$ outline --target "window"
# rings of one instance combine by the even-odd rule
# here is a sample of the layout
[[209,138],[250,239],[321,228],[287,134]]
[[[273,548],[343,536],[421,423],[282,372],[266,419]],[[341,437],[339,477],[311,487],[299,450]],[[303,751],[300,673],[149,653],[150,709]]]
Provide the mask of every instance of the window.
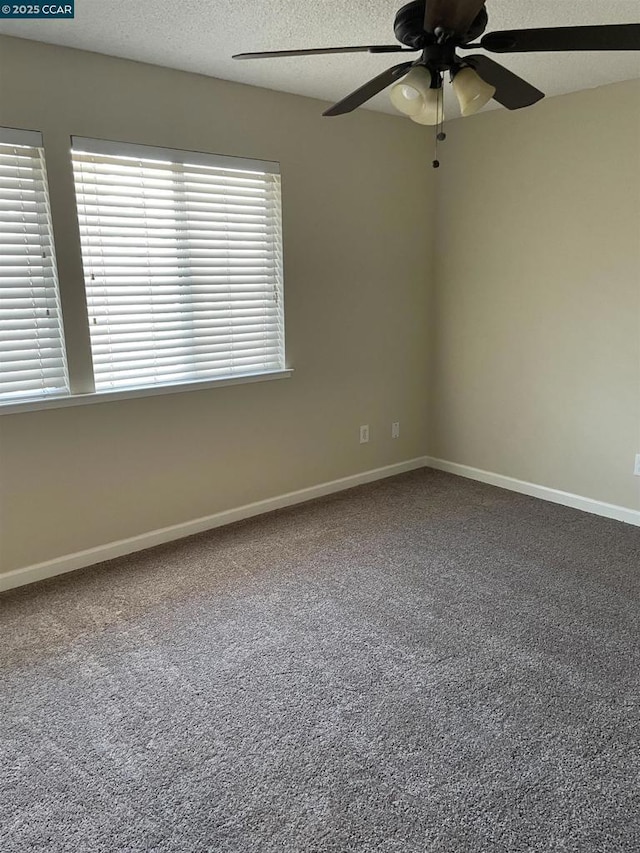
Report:
[[280,176],[277,164],[93,140],[74,138],[72,155],[96,391],[192,382],[284,370]]
[[41,135],[36,132],[0,128],[0,402],[11,402],[29,398],[68,393],[68,386],[46,179]]

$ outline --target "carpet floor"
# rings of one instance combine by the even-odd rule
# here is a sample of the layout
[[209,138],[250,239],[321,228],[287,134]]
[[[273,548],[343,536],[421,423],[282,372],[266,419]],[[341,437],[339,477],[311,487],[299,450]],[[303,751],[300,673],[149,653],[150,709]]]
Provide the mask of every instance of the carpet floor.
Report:
[[4,853],[143,853],[365,853],[629,853],[640,850],[639,644],[640,529],[437,472],[424,469],[3,594],[0,598],[0,850]]

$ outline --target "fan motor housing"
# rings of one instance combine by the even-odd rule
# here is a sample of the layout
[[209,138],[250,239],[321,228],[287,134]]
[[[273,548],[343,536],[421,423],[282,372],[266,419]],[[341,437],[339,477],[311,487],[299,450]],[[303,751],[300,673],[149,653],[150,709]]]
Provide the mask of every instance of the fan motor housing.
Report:
[[[410,48],[421,49],[435,41],[434,34],[425,32],[424,27],[425,10],[428,0],[414,0],[404,6],[397,12],[394,22],[394,32],[397,39]],[[457,44],[465,44],[480,36],[485,31],[488,21],[486,9],[482,8],[465,34],[454,39]]]

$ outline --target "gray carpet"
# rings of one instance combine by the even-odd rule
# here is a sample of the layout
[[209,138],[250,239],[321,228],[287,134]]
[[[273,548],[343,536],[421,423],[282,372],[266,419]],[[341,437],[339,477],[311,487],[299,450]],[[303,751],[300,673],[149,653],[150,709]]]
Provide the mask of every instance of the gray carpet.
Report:
[[435,472],[418,471],[5,594],[0,599],[1,726],[0,731],[0,850],[4,853],[96,853],[122,851],[241,853],[346,853],[352,851],[443,853],[614,853],[640,850],[638,604],[640,589],[640,529]]

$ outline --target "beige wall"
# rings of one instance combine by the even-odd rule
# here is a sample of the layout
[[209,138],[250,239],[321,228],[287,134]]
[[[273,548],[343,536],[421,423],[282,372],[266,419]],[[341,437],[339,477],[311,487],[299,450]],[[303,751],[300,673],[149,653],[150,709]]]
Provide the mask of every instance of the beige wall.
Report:
[[[2,571],[6,571],[423,454],[426,450],[427,310],[430,282],[430,172],[425,163],[424,131],[400,118],[362,111],[341,119],[323,119],[318,101],[28,41],[0,38],[0,124],[44,131],[60,276],[68,287],[82,286],[68,149],[71,134],[278,160],[282,168],[287,353],[295,376],[287,380],[0,417],[0,487]],[[371,425],[371,443],[358,445],[358,426]],[[401,439],[390,440],[391,421],[401,421]]]
[[[283,179],[287,348],[293,379],[0,417],[0,571],[7,571],[426,453],[433,456],[636,509],[640,508],[640,480],[631,475],[634,454],[640,450],[640,292],[638,83],[625,83],[548,100],[521,113],[494,112],[450,123],[438,173],[429,170],[429,136],[406,120],[364,111],[336,120],[322,119],[318,101],[27,41],[0,38],[0,125],[40,129],[45,137],[60,275],[67,287],[82,287],[68,148],[71,133],[281,161]],[[372,442],[358,445],[358,425],[370,423]],[[434,259],[431,245],[433,200],[438,211]],[[391,420],[401,420],[401,439],[390,440]]]
[[429,451],[433,456],[640,510],[640,479],[632,475],[634,456],[640,448],[640,83],[635,81],[550,99],[519,113],[493,112],[450,123],[437,184],[438,226],[432,343],[436,354],[431,387],[431,437]]

